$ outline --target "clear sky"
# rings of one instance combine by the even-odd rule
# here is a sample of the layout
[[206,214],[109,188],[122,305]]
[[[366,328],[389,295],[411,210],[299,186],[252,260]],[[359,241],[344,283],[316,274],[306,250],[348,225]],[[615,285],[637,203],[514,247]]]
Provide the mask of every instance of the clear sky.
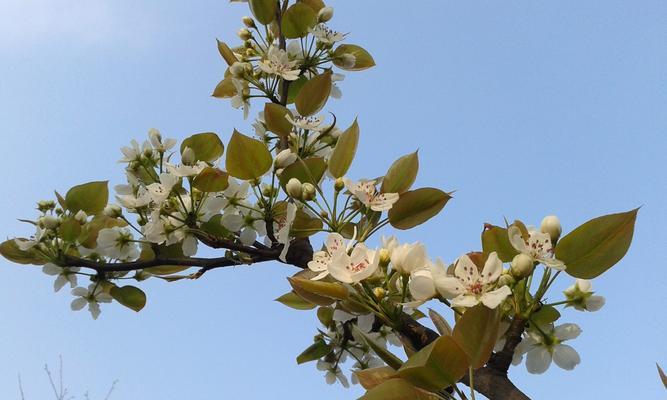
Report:
[[[432,255],[451,261],[462,253],[480,248],[479,236],[484,222],[502,223],[504,217],[536,224],[547,214],[559,215],[566,231],[595,216],[641,207],[634,243],[624,261],[593,282],[594,289],[607,298],[607,306],[597,313],[566,312],[563,321],[579,323],[584,333],[573,343],[583,360],[573,373],[552,366],[544,375],[528,375],[523,365],[510,371],[515,383],[536,399],[583,398],[665,398],[654,363],[667,367],[666,320],[667,290],[664,260],[667,214],[665,166],[667,145],[667,3],[659,0],[513,1],[330,1],[337,11],[332,27],[351,33],[348,40],[372,51],[378,66],[370,71],[348,75],[341,86],[344,96],[329,107],[346,124],[358,115],[363,138],[351,176],[380,176],[394,159],[419,147],[422,167],[417,184],[458,191],[441,215],[414,231],[398,233],[400,241],[423,240]],[[181,139],[195,132],[215,131],[227,139],[235,127],[250,134],[250,125],[228,103],[208,97],[225,70],[215,46],[215,37],[232,42],[247,8],[221,0],[200,0],[183,2],[112,0],[0,0],[0,127],[3,179],[0,200],[0,234],[3,238],[32,233],[15,219],[34,217],[34,202],[79,183],[102,179],[122,183],[119,148],[156,126],[167,136]],[[271,300],[289,290],[285,277],[295,271],[277,263],[217,271],[196,282],[145,282],[149,303],[139,315],[119,306],[105,307],[99,320],[69,310],[70,294],[52,292],[52,280],[37,268],[17,266],[0,259],[0,399],[18,399],[17,374],[21,373],[28,400],[50,398],[42,366],[64,355],[66,380],[75,395],[90,389],[93,400],[101,399],[112,380],[120,379],[114,399],[170,400],[356,398],[362,390],[328,386],[313,364],[296,366],[295,356],[310,344],[316,328],[314,313],[293,311]],[[562,289],[572,282],[565,276],[556,285]]]

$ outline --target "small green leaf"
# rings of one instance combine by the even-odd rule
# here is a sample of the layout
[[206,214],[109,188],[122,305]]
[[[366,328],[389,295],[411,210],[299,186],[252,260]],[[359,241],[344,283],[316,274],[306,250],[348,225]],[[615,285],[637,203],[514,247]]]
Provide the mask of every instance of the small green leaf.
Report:
[[413,400],[439,400],[441,397],[418,388],[414,386],[404,379],[398,378],[392,378],[374,387],[358,400],[404,400],[408,399]]
[[201,225],[201,229],[207,233],[216,237],[222,238],[223,237],[229,237],[232,233],[222,225],[222,214],[216,214],[208,220],[208,221]]
[[384,177],[381,188],[381,192],[386,193],[402,193],[410,189],[417,176],[419,165],[418,152],[416,151],[400,158],[393,163]]
[[180,149],[182,153],[187,146],[192,149],[195,155],[196,160],[208,162],[213,162],[222,156],[224,152],[224,146],[217,134],[210,132],[201,133],[195,134],[185,139],[182,143]]
[[228,151],[226,161],[226,168],[229,174],[237,178],[244,180],[250,180],[259,178],[269,171],[272,165],[272,156],[265,144],[260,141],[244,135],[235,130],[228,146]]
[[211,96],[218,98],[229,98],[233,97],[237,94],[237,90],[235,86],[231,77],[226,77],[221,81],[220,81],[214,90]]
[[[297,110],[301,116],[309,116],[314,114],[321,110],[325,105],[330,95],[332,84],[331,77],[332,73],[330,69],[321,74],[314,76],[304,84],[295,99],[295,105]],[[304,7],[310,8],[309,7],[304,5]]]
[[321,9],[325,7],[325,3],[321,0],[297,0],[297,2],[306,4],[312,8],[315,12],[319,12]]
[[545,330],[548,325],[553,323],[559,319],[561,315],[557,309],[552,306],[545,306],[547,305],[541,307],[538,311],[532,314],[530,318],[530,323],[537,325],[539,329]]
[[364,389],[369,390],[375,387],[392,378],[396,376],[396,370],[388,366],[384,366],[382,367],[378,367],[355,371],[354,374],[357,378],[359,382]]
[[292,125],[286,117],[288,115],[293,118],[293,115],[290,110],[280,104],[270,103],[266,103],[264,109],[264,117],[267,129],[279,136],[288,136],[292,131]]
[[509,240],[507,229],[495,226],[486,223],[481,236],[483,251],[486,255],[492,252],[496,252],[501,261],[506,262],[511,262],[514,257],[519,253],[511,244]]
[[205,192],[220,192],[226,189],[229,185],[229,180],[228,182],[229,175],[225,172],[217,168],[211,167],[206,167],[193,179],[193,186],[200,191]]
[[25,265],[31,264],[34,265],[43,265],[46,261],[33,250],[23,251],[19,249],[16,243],[13,239],[5,241],[0,244],[0,255],[1,255],[8,260],[15,263]]
[[217,39],[217,44],[218,50],[221,55],[225,61],[230,67],[232,65],[239,60],[237,58],[232,51],[227,45],[227,44],[218,40]]
[[345,300],[350,296],[347,288],[341,284],[336,282],[314,281],[313,280],[295,277],[287,278],[290,284],[299,295],[301,291],[303,291],[337,300]]
[[381,359],[390,367],[397,370],[404,364],[403,361],[396,356],[384,347],[380,346],[371,338],[354,324],[354,328],[357,334],[361,336],[369,347],[375,352],[377,356]]
[[429,315],[440,335],[452,335],[452,329],[446,319],[434,310],[429,308]]
[[331,353],[332,349],[329,345],[324,342],[321,338],[306,349],[296,358],[297,364],[302,364],[308,362],[317,360]]
[[[293,104],[304,85],[308,82],[308,78],[302,75],[296,80],[291,82],[288,89],[288,97],[287,104]],[[282,86],[279,88],[282,90]],[[282,91],[281,93],[282,96]]]
[[490,309],[482,304],[478,304],[477,306],[467,309],[463,315],[455,325],[452,336],[462,349],[469,357],[469,361],[473,368],[479,368],[486,364],[492,353],[495,344],[497,340],[500,320],[499,311]]
[[309,33],[309,29],[316,25],[317,21],[317,12],[311,7],[302,3],[295,3],[286,10],[282,17],[282,32],[285,37],[289,39],[294,39],[304,37]]
[[317,186],[325,173],[327,166],[323,158],[319,157],[313,157],[303,160],[299,159],[295,162],[284,169],[280,177],[280,183],[283,189],[291,178],[297,178],[300,182],[305,183],[307,182]]
[[403,193],[398,200],[388,212],[389,220],[392,226],[398,229],[405,230],[410,229],[427,221],[439,213],[452,196],[438,189],[432,188],[422,188]]
[[75,186],[68,191],[65,198],[65,203],[67,204],[68,210],[74,213],[82,210],[88,214],[91,215],[99,213],[106,207],[108,200],[108,181],[97,181]]
[[[338,46],[334,52],[333,63],[340,68],[350,71],[361,71],[372,67],[376,65],[373,58],[366,50],[359,46],[351,44],[343,44]],[[354,57],[355,61],[354,65],[350,67],[345,64],[344,59],[345,55],[351,55]]]
[[80,235],[82,230],[81,224],[73,218],[65,218],[61,223],[58,228],[59,234],[62,239],[67,242],[75,242]]
[[299,296],[293,291],[290,291],[274,300],[283,304],[288,307],[298,310],[310,310],[316,307],[316,305],[305,300]]
[[409,358],[409,359],[398,371],[398,375],[419,387],[431,391],[439,391],[457,382],[464,376],[468,369],[468,357],[464,351],[452,336],[441,336],[433,342]]
[[657,367],[660,378],[666,389],[667,387],[667,376],[659,365],[656,362],[656,367]]
[[329,160],[329,171],[334,178],[338,178],[344,176],[350,167],[355,156],[359,139],[359,127],[356,118],[352,125],[344,132],[340,136]]
[[113,286],[110,291],[110,295],[117,301],[121,304],[137,312],[141,311],[144,307],[146,303],[146,296],[144,292],[138,288],[131,286],[125,286],[121,287]]
[[249,0],[250,9],[257,21],[264,25],[268,25],[275,19],[278,9],[278,3],[274,0]]
[[566,272],[575,278],[590,279],[595,278],[613,266],[625,256],[631,244],[638,208],[627,212],[603,216],[590,220],[577,228],[561,239],[557,244],[555,251],[556,258],[564,262],[566,266]]

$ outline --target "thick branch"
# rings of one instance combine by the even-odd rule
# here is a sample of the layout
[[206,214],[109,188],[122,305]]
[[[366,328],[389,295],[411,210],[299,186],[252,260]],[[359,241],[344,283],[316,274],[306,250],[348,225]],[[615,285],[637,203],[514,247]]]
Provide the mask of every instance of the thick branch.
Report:
[[525,328],[526,320],[516,315],[506,333],[506,341],[502,350],[494,354],[488,362],[488,366],[496,370],[506,374],[509,369],[516,347],[521,341],[521,336]]

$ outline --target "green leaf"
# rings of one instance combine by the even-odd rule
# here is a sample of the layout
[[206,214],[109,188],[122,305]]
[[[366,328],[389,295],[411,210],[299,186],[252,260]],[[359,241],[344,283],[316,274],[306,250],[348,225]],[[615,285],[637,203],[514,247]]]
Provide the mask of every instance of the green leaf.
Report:
[[117,301],[121,304],[137,312],[141,311],[144,307],[146,303],[146,296],[144,292],[138,288],[131,286],[125,286],[121,287],[113,286],[110,291],[110,295]]
[[259,178],[269,171],[272,165],[272,156],[265,144],[260,141],[244,135],[235,130],[228,146],[228,151],[226,161],[226,168],[229,174],[237,178],[244,180],[250,180]]
[[441,397],[418,388],[414,386],[404,379],[394,378],[386,381],[374,387],[358,400],[404,400],[408,399],[413,400],[439,400]]
[[415,181],[418,172],[419,166],[418,152],[416,151],[400,158],[393,163],[384,177],[381,188],[381,192],[386,193],[403,193],[409,189]]
[[268,25],[275,19],[278,9],[278,3],[274,0],[249,0],[250,9],[257,21],[264,25]]
[[396,356],[384,347],[380,346],[371,338],[354,324],[353,328],[357,333],[376,354],[382,360],[390,367],[397,370],[404,364],[403,361]]
[[282,17],[282,32],[285,37],[289,39],[294,39],[304,37],[309,33],[309,29],[316,25],[317,21],[317,12],[311,7],[302,3],[295,3],[286,10]]
[[[359,46],[351,44],[343,44],[338,46],[334,52],[333,63],[340,68],[350,71],[361,71],[372,67],[376,65],[373,58],[366,50]],[[347,53],[355,57],[355,62],[352,67],[346,66],[343,60],[343,58]]]
[[81,224],[73,218],[65,218],[61,223],[58,228],[60,237],[67,242],[75,242],[80,235],[82,230]]
[[452,335],[452,329],[446,319],[434,310],[429,308],[429,315],[440,335]]
[[264,109],[264,117],[266,126],[268,130],[280,136],[289,136],[292,130],[292,125],[286,117],[288,115],[293,118],[293,115],[290,110],[280,104],[270,103],[266,103]]
[[479,368],[486,364],[492,353],[496,340],[497,342],[500,319],[499,311],[490,309],[482,304],[478,304],[477,306],[467,309],[463,315],[455,325],[452,336],[462,349],[469,357],[469,361],[473,368]]
[[[291,82],[288,89],[288,97],[287,104],[293,104],[304,85],[308,82],[308,78],[302,75],[296,80]],[[279,88],[282,90],[282,86]],[[281,93],[282,96],[282,91]]]
[[483,251],[485,254],[489,254],[495,251],[502,262],[511,262],[514,257],[519,253],[511,244],[509,240],[507,229],[495,226],[486,223],[481,236]]
[[296,358],[297,364],[302,364],[308,362],[317,360],[331,353],[332,349],[329,345],[324,342],[321,338],[306,349]]
[[237,94],[237,90],[235,86],[231,77],[226,77],[221,81],[220,81],[214,90],[211,96],[218,98],[229,98],[233,97]]
[[217,44],[218,50],[221,55],[225,61],[230,67],[232,65],[239,60],[237,58],[232,51],[227,45],[227,44],[218,40],[217,39]]
[[345,300],[350,296],[347,288],[341,284],[335,282],[317,281],[296,277],[289,277],[288,280],[293,289],[299,294],[304,291],[317,295],[337,300]]
[[193,179],[193,186],[197,189],[203,192],[220,192],[226,189],[229,185],[229,180],[228,182],[229,175],[225,172],[217,168],[211,167],[206,167]]
[[660,378],[666,389],[667,387],[667,376],[659,365],[656,362],[656,367],[657,367]]
[[[324,107],[330,95],[332,84],[331,77],[332,73],[330,69],[321,74],[314,76],[304,84],[295,99],[295,105],[297,110],[301,116],[309,116],[318,112]],[[304,7],[310,8],[309,7],[304,5]]]
[[410,229],[427,221],[439,213],[452,196],[438,189],[432,188],[422,188],[403,193],[398,200],[388,212],[389,221],[392,226],[398,229],[405,230]]
[[345,175],[351,165],[356,153],[359,139],[359,128],[356,117],[355,120],[349,128],[339,136],[337,143],[329,160],[329,171],[334,178],[338,178]]
[[398,371],[398,375],[419,387],[431,391],[439,391],[457,382],[464,376],[468,369],[468,357],[464,351],[452,336],[442,336],[412,356]]
[[97,181],[75,186],[68,191],[65,198],[65,202],[69,211],[75,213],[82,210],[88,214],[91,215],[99,213],[105,208],[108,202],[108,181]]
[[298,310],[310,310],[316,307],[316,305],[305,300],[299,296],[293,291],[291,291],[279,297],[275,300],[291,308]]
[[217,134],[210,132],[205,132],[192,135],[183,141],[180,148],[181,154],[187,146],[192,149],[195,155],[196,160],[208,162],[213,162],[222,156],[224,152],[224,146]]
[[548,325],[553,323],[559,319],[561,315],[557,309],[552,306],[542,306],[539,310],[531,315],[530,319],[530,323],[537,325],[540,329],[545,330]]
[[319,307],[317,311],[317,316],[319,320],[325,327],[329,327],[333,320],[333,318],[334,310],[330,307]]
[[369,390],[375,387],[392,378],[396,375],[396,370],[388,366],[382,366],[384,367],[379,367],[355,371],[354,374],[357,378],[359,382],[364,389]]
[[222,224],[222,214],[216,214],[208,220],[208,221],[201,225],[201,229],[207,233],[214,236],[219,238],[224,237],[231,237],[231,232],[225,228]]
[[610,268],[623,258],[631,245],[638,208],[627,212],[603,216],[591,220],[578,227],[560,240],[557,244],[555,251],[556,258],[564,262],[566,266],[566,272],[573,277],[585,279],[595,278]]
[[46,261],[33,250],[23,251],[19,249],[16,243],[13,239],[5,241],[0,244],[0,255],[1,255],[8,260],[15,263],[25,265],[31,264],[34,265],[43,265]]
[[303,160],[297,158],[297,161],[283,169],[283,171],[280,177],[280,185],[284,188],[291,178],[297,178],[300,182],[305,183],[307,182],[317,186],[325,173],[327,166],[323,158],[319,157],[313,157]]
[[297,2],[306,4],[312,8],[315,12],[319,12],[321,9],[325,7],[325,3],[321,0],[298,0]]
[[311,236],[323,230],[323,223],[321,219],[317,217],[314,217],[302,210],[297,210],[293,224],[290,233],[291,236],[298,238],[302,238]]

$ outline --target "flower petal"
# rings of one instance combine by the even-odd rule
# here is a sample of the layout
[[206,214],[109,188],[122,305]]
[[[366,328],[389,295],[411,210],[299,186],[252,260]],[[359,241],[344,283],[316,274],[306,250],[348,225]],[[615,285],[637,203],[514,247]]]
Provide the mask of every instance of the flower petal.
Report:
[[444,298],[451,299],[465,293],[465,289],[458,278],[447,276],[436,276],[434,281],[437,290]]
[[476,282],[479,278],[479,272],[476,265],[472,261],[467,255],[462,255],[457,261],[454,273],[458,278],[466,284],[472,284]]
[[494,309],[506,299],[512,293],[510,288],[507,286],[503,286],[499,288],[489,292],[484,293],[481,297],[481,301],[487,308]]
[[74,299],[71,303],[71,309],[74,311],[78,311],[84,308],[87,304],[87,300],[81,297]]
[[568,345],[560,344],[555,346],[553,350],[553,362],[561,368],[567,370],[572,370],[581,362],[580,357],[576,350]]
[[527,353],[526,364],[527,369],[529,373],[536,374],[541,374],[545,372],[549,367],[552,361],[552,357],[547,348],[543,346],[539,346],[531,350]]
[[570,340],[575,338],[579,336],[582,332],[581,328],[577,325],[573,323],[566,323],[556,327],[554,330],[554,334],[557,339],[561,341]]
[[502,261],[498,257],[496,252],[491,252],[488,257],[487,261],[486,261],[482,272],[481,277],[482,282],[486,284],[494,282],[497,280],[502,272]]
[[451,300],[451,305],[454,307],[465,307],[467,308],[472,307],[476,305],[480,302],[478,298],[476,296],[472,295],[461,295]]

